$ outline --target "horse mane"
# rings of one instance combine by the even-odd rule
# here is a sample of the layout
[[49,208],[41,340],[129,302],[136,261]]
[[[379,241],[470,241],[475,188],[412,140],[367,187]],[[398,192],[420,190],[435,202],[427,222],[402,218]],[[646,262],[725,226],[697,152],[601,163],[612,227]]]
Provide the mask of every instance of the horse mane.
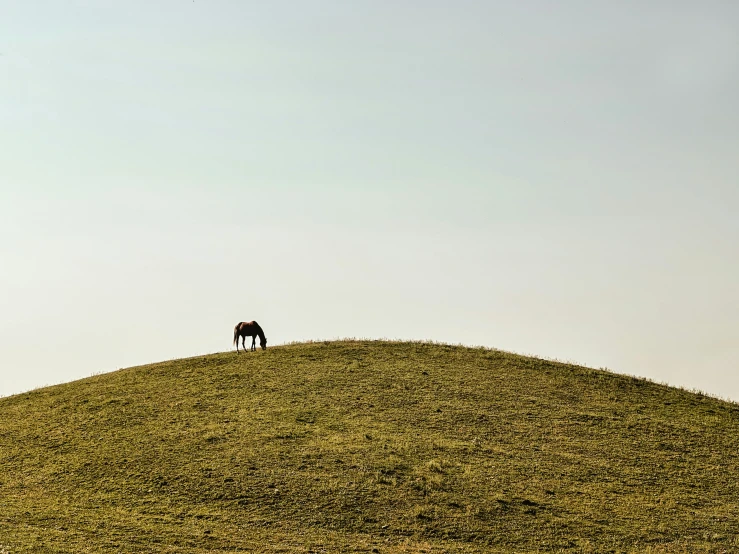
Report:
[[252,321],[252,322],[256,329],[261,343],[263,344],[266,339],[265,335],[261,327],[256,321]]

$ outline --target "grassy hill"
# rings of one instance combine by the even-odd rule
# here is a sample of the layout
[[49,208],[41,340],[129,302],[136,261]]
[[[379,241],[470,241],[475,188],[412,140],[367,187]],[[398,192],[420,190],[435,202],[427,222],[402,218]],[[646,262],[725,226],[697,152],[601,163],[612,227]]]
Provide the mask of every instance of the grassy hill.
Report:
[[378,552],[382,553],[505,552],[739,552],[739,407],[732,403],[630,377],[496,351],[433,344],[348,341],[289,345],[241,355],[229,352],[132,368],[0,399],[0,552],[23,553],[70,552]]

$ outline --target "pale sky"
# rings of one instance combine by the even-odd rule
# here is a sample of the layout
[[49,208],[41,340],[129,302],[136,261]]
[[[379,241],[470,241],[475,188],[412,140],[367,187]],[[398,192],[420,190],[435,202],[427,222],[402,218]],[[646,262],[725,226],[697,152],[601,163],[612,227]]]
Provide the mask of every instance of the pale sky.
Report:
[[739,2],[727,1],[318,1],[313,2],[0,0],[0,396],[134,365],[227,350],[237,321],[257,319],[273,344],[310,339],[357,338],[422,339],[485,346],[600,367],[739,400]]

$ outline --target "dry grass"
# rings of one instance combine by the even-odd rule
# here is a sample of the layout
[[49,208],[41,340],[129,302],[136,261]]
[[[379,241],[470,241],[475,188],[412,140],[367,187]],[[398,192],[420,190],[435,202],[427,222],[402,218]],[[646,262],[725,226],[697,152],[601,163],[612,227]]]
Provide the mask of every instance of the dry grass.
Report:
[[0,400],[0,552],[380,552],[384,553],[497,552],[737,552],[739,411],[735,404],[629,377],[496,351],[433,344],[342,341],[281,346],[250,354],[224,353],[137,367]]

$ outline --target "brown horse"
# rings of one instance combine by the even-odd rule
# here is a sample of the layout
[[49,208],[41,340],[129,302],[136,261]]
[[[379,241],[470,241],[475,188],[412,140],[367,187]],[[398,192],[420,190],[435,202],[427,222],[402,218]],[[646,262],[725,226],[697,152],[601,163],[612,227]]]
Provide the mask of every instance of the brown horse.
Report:
[[252,338],[251,352],[256,350],[256,336],[260,337],[260,345],[263,350],[266,349],[267,341],[265,334],[259,324],[255,321],[248,322],[241,322],[236,325],[234,329],[234,339],[233,341],[236,346],[237,352],[238,354],[238,341],[241,337],[244,351],[246,351],[245,340],[247,336],[253,337]]

